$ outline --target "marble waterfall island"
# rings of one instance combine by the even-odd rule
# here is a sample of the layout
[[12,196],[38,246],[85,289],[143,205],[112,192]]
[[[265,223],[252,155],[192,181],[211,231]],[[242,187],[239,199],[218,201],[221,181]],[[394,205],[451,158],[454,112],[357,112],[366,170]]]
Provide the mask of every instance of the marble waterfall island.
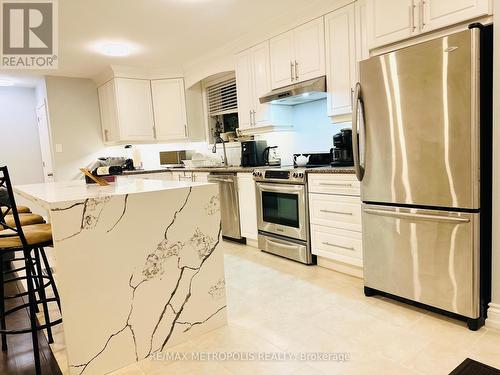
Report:
[[103,187],[76,182],[16,186],[16,193],[49,209],[53,233],[57,283],[61,299],[65,341],[71,374],[104,374],[140,360],[194,337],[227,324],[225,286],[221,237],[219,196],[217,185],[211,184],[132,179]]

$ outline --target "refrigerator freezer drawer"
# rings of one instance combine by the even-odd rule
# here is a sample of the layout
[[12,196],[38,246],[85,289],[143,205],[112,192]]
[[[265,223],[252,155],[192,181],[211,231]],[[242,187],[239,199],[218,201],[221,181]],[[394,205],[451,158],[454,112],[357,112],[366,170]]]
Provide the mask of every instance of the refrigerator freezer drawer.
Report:
[[479,214],[368,205],[363,205],[363,250],[365,286],[471,318],[479,318],[479,256],[480,252],[479,239]]

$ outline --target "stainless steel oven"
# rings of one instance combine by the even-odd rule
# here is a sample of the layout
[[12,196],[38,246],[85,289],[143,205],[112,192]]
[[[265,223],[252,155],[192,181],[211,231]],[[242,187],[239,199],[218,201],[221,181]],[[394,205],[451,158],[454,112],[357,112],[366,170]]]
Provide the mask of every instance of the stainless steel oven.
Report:
[[285,236],[294,239],[306,241],[308,232],[307,224],[306,199],[307,197],[305,185],[300,185],[268,183],[256,182],[257,195],[258,229],[268,233]]
[[259,236],[259,248],[264,251],[308,264],[314,263],[310,250],[307,192],[307,188],[304,169],[270,169],[256,170],[253,175],[256,182],[257,217]]

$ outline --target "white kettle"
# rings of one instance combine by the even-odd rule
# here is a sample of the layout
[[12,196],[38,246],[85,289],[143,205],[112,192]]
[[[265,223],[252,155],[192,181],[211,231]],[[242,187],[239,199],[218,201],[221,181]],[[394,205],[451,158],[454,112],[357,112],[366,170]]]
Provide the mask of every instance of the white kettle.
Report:
[[303,155],[295,155],[294,158],[294,163],[299,167],[303,167],[307,165],[309,161],[310,157],[310,155],[307,156]]

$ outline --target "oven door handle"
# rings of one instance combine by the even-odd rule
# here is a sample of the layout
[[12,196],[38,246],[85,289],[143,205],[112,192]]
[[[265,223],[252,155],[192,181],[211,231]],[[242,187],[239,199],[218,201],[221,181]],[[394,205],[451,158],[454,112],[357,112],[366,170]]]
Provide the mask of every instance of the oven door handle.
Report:
[[264,192],[266,191],[273,192],[283,192],[298,193],[300,194],[303,190],[304,187],[302,186],[298,188],[293,186],[288,186],[285,184],[280,184],[282,185],[270,186],[272,185],[268,185],[262,186],[264,185],[258,185],[260,190]]

